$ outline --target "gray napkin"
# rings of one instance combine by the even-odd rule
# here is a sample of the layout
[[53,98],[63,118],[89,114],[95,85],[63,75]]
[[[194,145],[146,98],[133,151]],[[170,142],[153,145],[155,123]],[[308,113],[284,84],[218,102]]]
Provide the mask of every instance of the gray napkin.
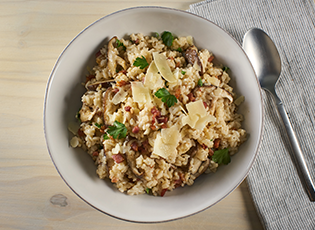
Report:
[[[206,18],[221,26],[241,43],[244,33],[252,27],[258,27],[267,32],[275,43],[279,51],[282,61],[282,73],[276,88],[279,97],[283,102],[298,138],[314,183],[315,183],[315,128],[315,46],[315,16],[313,0],[208,0],[190,6],[189,11]],[[263,92],[263,96],[265,112],[265,120],[263,141],[256,161],[247,178],[248,185],[254,202],[263,224],[266,229],[315,229],[315,203],[310,202],[300,181],[297,170],[293,161],[293,154],[281,120],[276,111],[271,97],[268,92]]]

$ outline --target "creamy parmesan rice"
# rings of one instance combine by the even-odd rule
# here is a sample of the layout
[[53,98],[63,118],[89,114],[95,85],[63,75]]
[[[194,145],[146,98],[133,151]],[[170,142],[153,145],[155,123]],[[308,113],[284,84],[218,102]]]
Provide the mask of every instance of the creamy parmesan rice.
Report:
[[[160,37],[150,36],[145,36],[140,33],[130,35],[127,39],[114,37],[96,54],[96,65],[86,79],[85,86],[87,91],[82,97],[82,107],[79,112],[80,121],[80,127],[70,142],[72,148],[81,147],[91,156],[96,166],[96,172],[100,179],[108,179],[116,186],[119,191],[132,195],[147,193],[157,196],[163,196],[166,191],[171,191],[178,187],[192,185],[197,177],[204,173],[214,173],[220,165],[212,160],[215,151],[228,148],[229,155],[233,155],[238,151],[238,147],[246,140],[246,131],[240,126],[244,116],[237,113],[237,107],[244,100],[243,96],[236,98],[232,87],[228,84],[230,80],[228,73],[219,66],[213,64],[214,55],[208,50],[199,50],[194,46],[192,36],[174,38],[171,47],[166,46]],[[115,121],[126,126],[127,132],[126,137],[119,139],[108,134],[108,128],[113,126]],[[160,88],[164,88],[178,100],[170,107],[155,95]],[[138,57],[144,60],[149,64],[143,68],[134,64]],[[110,138],[104,139],[104,135]]]

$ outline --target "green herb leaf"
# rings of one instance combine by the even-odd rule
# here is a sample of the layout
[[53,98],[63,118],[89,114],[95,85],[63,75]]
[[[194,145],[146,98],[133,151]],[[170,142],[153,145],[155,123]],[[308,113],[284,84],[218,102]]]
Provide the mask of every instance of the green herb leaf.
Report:
[[174,38],[171,32],[165,31],[164,31],[161,36],[162,40],[165,45],[169,47],[172,46],[172,45]]
[[176,102],[177,104],[177,99],[174,95],[170,94],[168,90],[165,88],[160,88],[155,94],[155,96],[161,99],[162,101],[162,102],[166,103],[168,107],[170,107],[174,105]]
[[159,38],[160,34],[159,36],[159,33],[155,32],[154,35],[156,38]]
[[97,123],[93,124],[98,128],[101,129],[101,125]]
[[182,48],[180,46],[177,50],[178,52],[182,52]]
[[145,190],[147,194],[150,194],[151,189],[150,188],[146,188],[146,190]]
[[217,163],[220,164],[224,164],[226,165],[230,163],[231,159],[229,153],[228,148],[224,148],[226,149],[223,149],[215,151],[212,157],[212,160]]
[[78,111],[75,117],[76,117],[76,120],[77,118],[79,122],[81,122],[80,115],[80,111]]
[[141,68],[139,69],[143,69],[149,65],[145,57],[142,55],[142,58],[138,57],[136,59],[133,64],[135,66]]
[[[109,134],[111,136],[115,139],[121,139],[126,137],[127,133],[127,129],[124,124],[121,123],[117,121],[115,121],[113,125],[114,126],[109,126],[107,130],[106,129],[107,136],[107,138]],[[105,138],[105,134],[104,137],[105,141],[106,140]]]
[[187,73],[185,71],[181,71],[181,74],[184,75]]
[[201,77],[198,81],[198,86],[201,86],[199,87],[203,86],[203,83]]
[[122,47],[125,52],[126,48],[125,46],[120,40],[116,39],[117,48]]
[[229,67],[225,66],[221,69],[225,72],[227,72],[229,69]]
[[106,134],[104,134],[103,137],[104,140],[107,140],[111,138]]

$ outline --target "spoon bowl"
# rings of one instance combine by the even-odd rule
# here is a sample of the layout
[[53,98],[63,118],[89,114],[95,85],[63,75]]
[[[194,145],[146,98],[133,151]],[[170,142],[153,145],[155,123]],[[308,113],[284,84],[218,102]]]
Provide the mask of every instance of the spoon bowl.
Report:
[[253,66],[262,88],[270,92],[274,97],[276,106],[285,126],[287,134],[289,138],[294,155],[296,165],[301,177],[302,184],[304,184],[305,189],[311,201],[315,201],[315,188],[313,183],[302,151],[283,104],[275,92],[275,86],[281,72],[281,60],[279,54],[275,45],[268,35],[263,30],[256,28],[252,28],[244,35],[243,42],[243,47],[249,58]]

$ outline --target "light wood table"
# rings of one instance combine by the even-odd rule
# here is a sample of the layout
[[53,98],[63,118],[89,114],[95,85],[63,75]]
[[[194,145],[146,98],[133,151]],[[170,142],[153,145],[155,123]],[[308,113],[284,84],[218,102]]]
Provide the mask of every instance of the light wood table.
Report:
[[226,198],[211,208],[193,216],[180,220],[158,224],[138,224],[121,221],[108,216],[92,208],[73,193],[67,186],[58,174],[52,163],[46,147],[43,129],[43,106],[46,84],[55,62],[66,45],[84,28],[101,17],[118,10],[134,6],[145,5],[154,5],[177,8],[185,10],[198,0],[126,0],[122,1],[108,0],[102,0],[87,1],[83,0],[55,1],[20,1],[16,0],[8,1],[1,0],[0,6],[0,121],[0,229],[132,229],[228,229],[263,229],[254,207],[245,182]]

